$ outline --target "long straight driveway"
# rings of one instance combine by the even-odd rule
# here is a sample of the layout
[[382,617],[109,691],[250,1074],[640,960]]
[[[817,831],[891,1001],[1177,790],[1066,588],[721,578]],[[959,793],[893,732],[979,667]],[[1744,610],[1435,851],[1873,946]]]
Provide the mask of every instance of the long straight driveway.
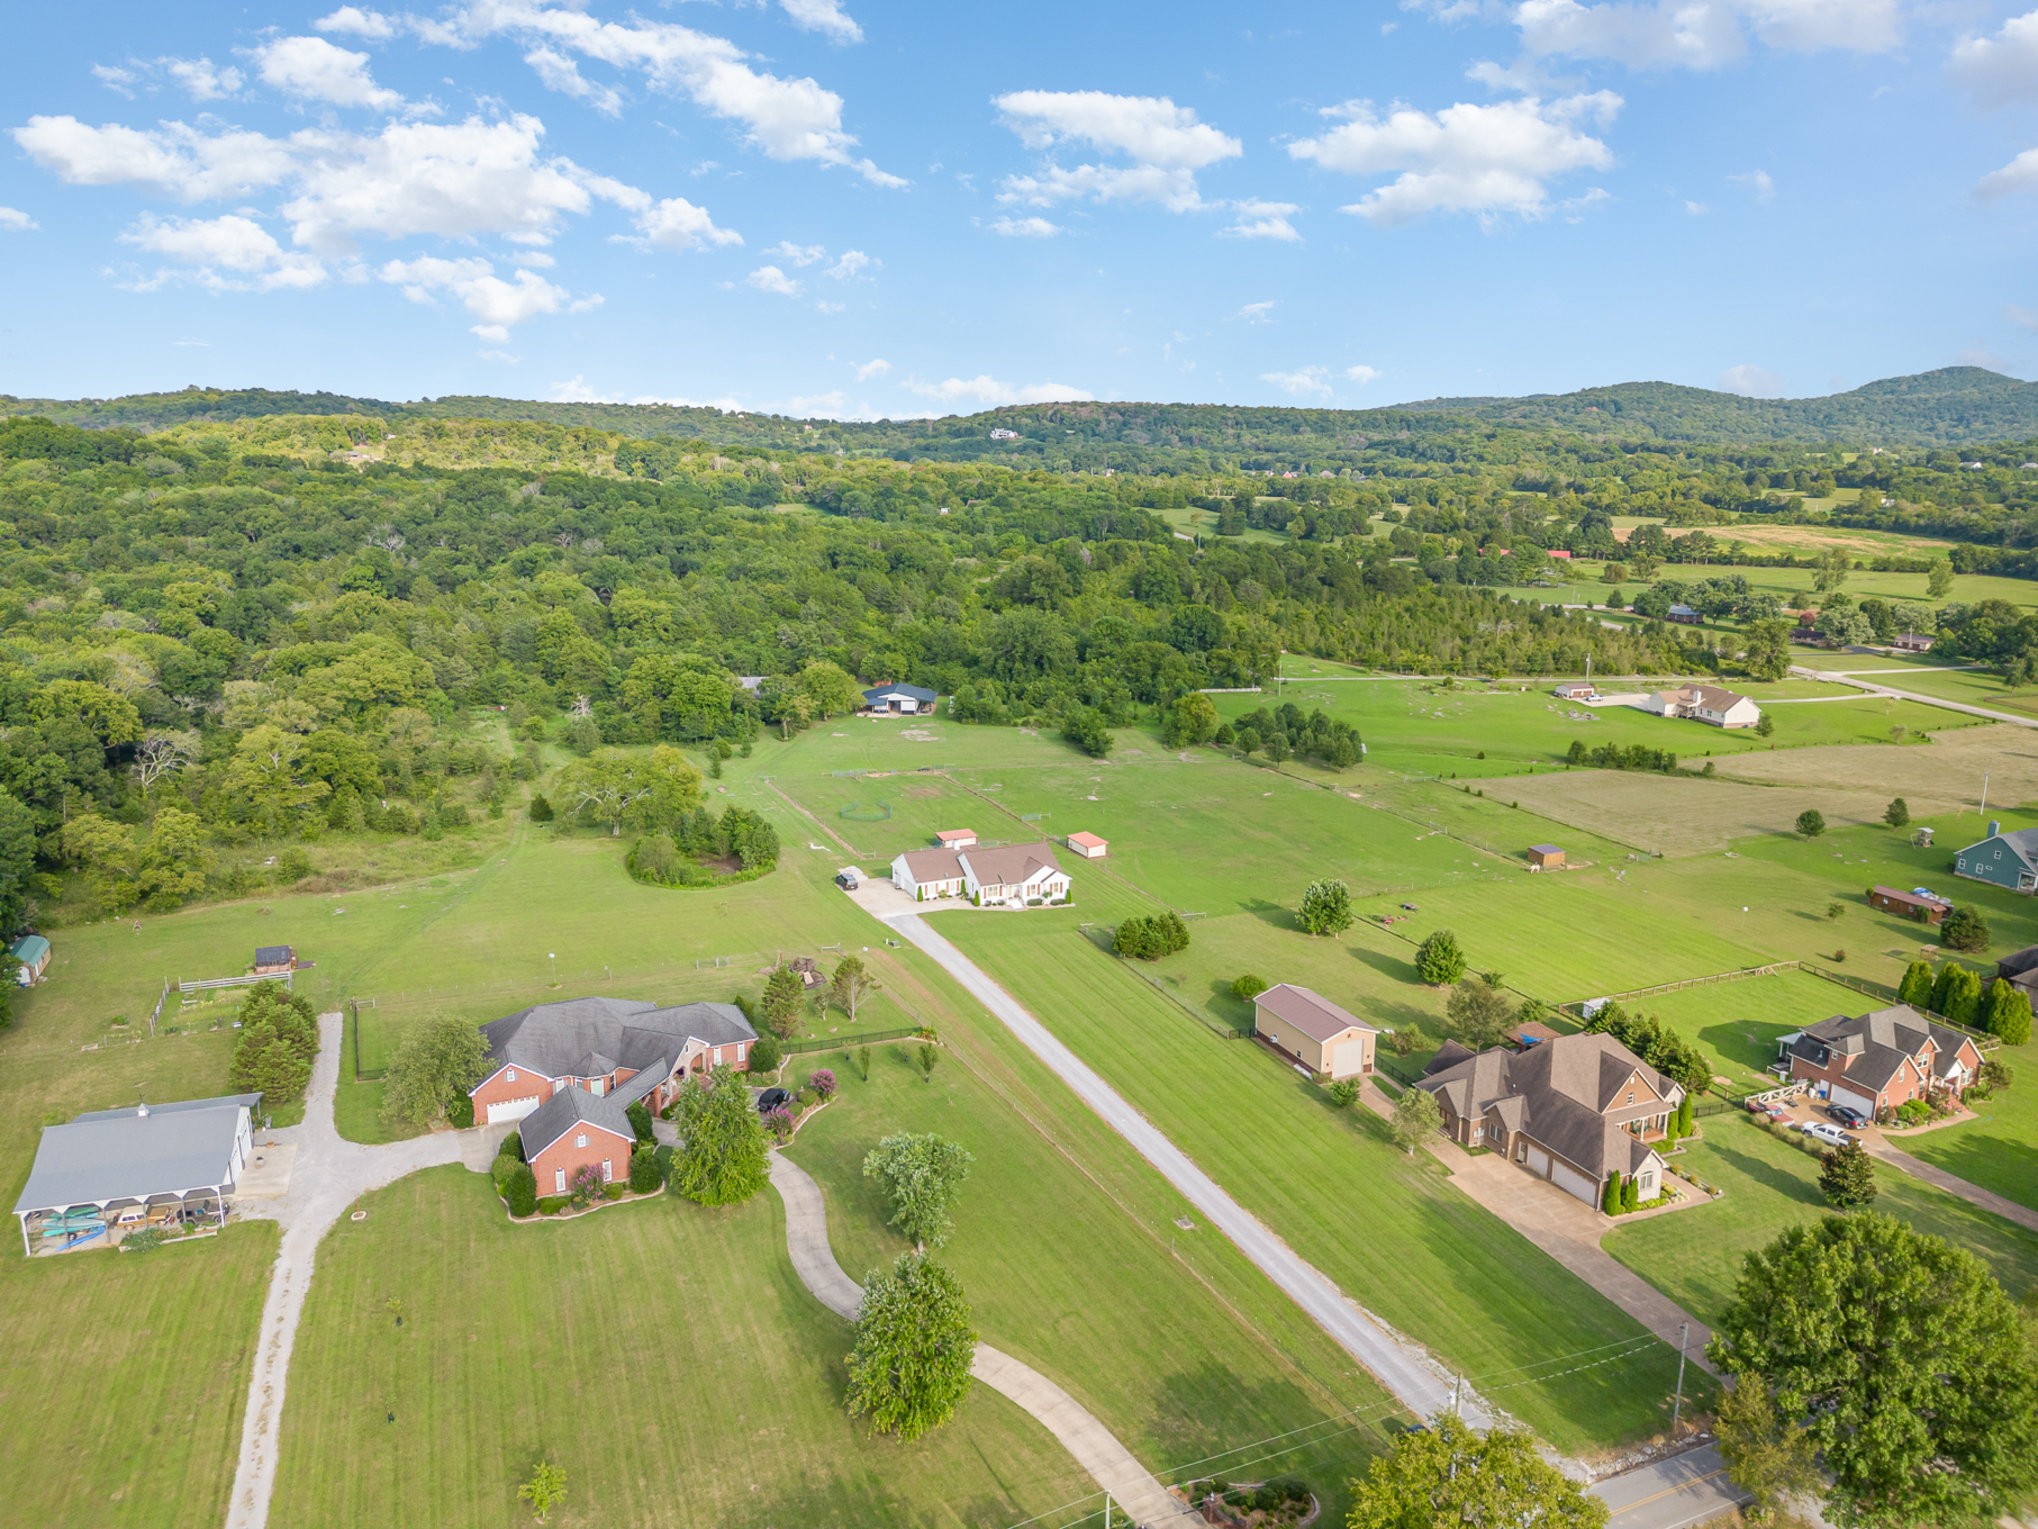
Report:
[[[1345,1296],[1331,1279],[1302,1258],[1242,1206],[1037,1019],[917,913],[887,916],[886,923],[929,955],[1060,1077],[1089,1107],[1124,1138],[1405,1407],[1425,1419],[1450,1407],[1453,1380],[1428,1354]],[[1461,1397],[1461,1413],[1480,1426],[1490,1426],[1490,1411],[1468,1391]]]

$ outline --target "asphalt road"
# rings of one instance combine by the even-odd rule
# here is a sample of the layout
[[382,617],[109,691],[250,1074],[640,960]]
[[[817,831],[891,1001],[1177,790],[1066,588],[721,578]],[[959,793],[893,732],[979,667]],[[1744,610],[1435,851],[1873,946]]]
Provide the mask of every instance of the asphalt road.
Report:
[[1833,682],[1857,688],[1876,696],[1913,701],[1922,704],[2026,728],[2038,728],[2038,720],[2026,715],[1992,709],[1880,684],[1859,676],[1792,666],[1788,672],[1793,677]]
[[[1275,1283],[1410,1411],[1427,1418],[1449,1408],[1453,1386],[1449,1374],[1417,1345],[1371,1315],[1246,1210],[1017,1001],[916,912],[877,913],[891,928],[928,954],[1047,1065],[1098,1115],[1123,1137]],[[1727,1481],[1717,1450],[1706,1446],[1603,1479],[1590,1489],[1611,1508],[1610,1529],[1690,1529],[1730,1510],[1744,1496]],[[1468,1386],[1458,1402],[1463,1416],[1480,1426],[1491,1426],[1492,1413]]]

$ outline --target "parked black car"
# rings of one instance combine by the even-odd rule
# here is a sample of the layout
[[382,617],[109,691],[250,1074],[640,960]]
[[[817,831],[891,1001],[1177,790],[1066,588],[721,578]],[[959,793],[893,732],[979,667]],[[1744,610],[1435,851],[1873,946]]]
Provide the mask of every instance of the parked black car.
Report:
[[1868,1117],[1857,1109],[1844,1105],[1830,1105],[1827,1111],[1830,1118],[1844,1127],[1851,1129],[1858,1129],[1870,1123]]
[[762,1091],[757,1100],[757,1107],[760,1114],[766,1114],[789,1103],[791,1096],[788,1090],[781,1087],[771,1087]]

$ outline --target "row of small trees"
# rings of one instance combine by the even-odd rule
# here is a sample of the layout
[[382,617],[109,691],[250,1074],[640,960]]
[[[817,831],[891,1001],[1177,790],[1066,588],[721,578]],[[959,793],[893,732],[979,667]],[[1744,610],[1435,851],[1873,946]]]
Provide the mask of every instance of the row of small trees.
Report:
[[2029,996],[2006,978],[1997,977],[1985,986],[1979,974],[1959,962],[1943,961],[1936,970],[1923,960],[1910,962],[1898,987],[1899,1002],[1939,1014],[1953,1023],[1994,1035],[2008,1045],[2021,1046],[2031,1038],[2033,1013]]
[[1170,909],[1159,914],[1129,916],[1121,922],[1114,934],[1112,949],[1118,956],[1147,961],[1154,961],[1187,949],[1191,939],[1186,923]]
[[250,987],[238,1013],[240,1028],[229,1065],[229,1087],[236,1092],[260,1092],[269,1110],[302,1102],[319,1046],[316,1012],[310,1003],[273,982],[261,982]]

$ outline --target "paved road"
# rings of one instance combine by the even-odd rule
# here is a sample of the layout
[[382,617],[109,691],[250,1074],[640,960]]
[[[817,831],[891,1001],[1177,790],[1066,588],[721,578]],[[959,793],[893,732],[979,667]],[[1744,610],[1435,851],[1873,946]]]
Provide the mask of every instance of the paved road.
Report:
[[[1240,1250],[1411,1411],[1428,1418],[1450,1405],[1450,1378],[1426,1352],[1366,1312],[1242,1207],[1009,994],[915,912],[885,918],[885,922],[937,961],[1218,1227]],[[1726,1479],[1716,1449],[1705,1446],[1600,1480],[1590,1489],[1614,1510],[1609,1529],[1688,1529],[1727,1512],[1746,1497]],[[1467,1387],[1461,1405],[1465,1416],[1479,1426],[1492,1426],[1492,1411]]]
[[[1039,1021],[918,914],[903,913],[885,919],[895,931],[925,951],[1056,1073],[1088,1106],[1125,1139],[1399,1401],[1418,1416],[1430,1417],[1450,1407],[1453,1378],[1427,1353],[1363,1309],[1244,1208]],[[1483,1426],[1491,1425],[1491,1412],[1468,1389],[1460,1405],[1465,1416]]]
[[485,1132],[437,1133],[407,1141],[371,1147],[342,1140],[332,1116],[343,1036],[342,1015],[332,1012],[320,1017],[320,1051],[313,1068],[303,1124],[258,1134],[258,1142],[274,1141],[294,1148],[289,1187],[281,1197],[240,1205],[239,1214],[281,1222],[283,1231],[262,1314],[254,1369],[244,1416],[242,1443],[227,1518],[228,1529],[265,1529],[273,1491],[288,1367],[318,1246],[325,1233],[362,1194],[423,1168],[461,1161],[485,1170],[493,1143]]
[[1956,1197],[2032,1231],[2038,1231],[2038,1212],[1970,1182],[1904,1151],[1879,1132],[1863,1132],[1862,1141],[1871,1154],[1908,1175],[1933,1185]]
[[[1051,1380],[1013,1357],[980,1342],[971,1371],[976,1379],[1007,1397],[1046,1427],[1109,1496],[1122,1514],[1147,1526],[1195,1526],[1202,1521],[1168,1491],[1095,1416]],[[824,1200],[818,1184],[802,1169],[774,1149],[768,1162],[771,1181],[786,1205],[788,1254],[802,1283],[829,1309],[849,1321],[856,1317],[863,1289],[840,1268],[828,1239]]]
[[1788,672],[1794,677],[1831,681],[1855,687],[1877,696],[1913,701],[1922,704],[2026,728],[2038,728],[2038,720],[2030,716],[1992,709],[1875,683],[1856,674],[1815,670],[1793,665]]

